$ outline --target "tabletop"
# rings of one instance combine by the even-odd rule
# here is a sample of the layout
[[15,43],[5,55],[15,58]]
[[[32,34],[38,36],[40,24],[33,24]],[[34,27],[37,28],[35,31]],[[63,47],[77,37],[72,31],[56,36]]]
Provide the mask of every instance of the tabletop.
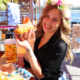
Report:
[[[18,60],[16,64],[22,67],[23,69],[24,65],[23,58],[25,54],[25,49],[21,47],[17,46],[17,52]],[[2,53],[0,53],[0,64],[5,63],[6,63],[5,60],[5,56],[4,52]],[[30,79],[28,80],[35,80],[34,77],[30,77]]]

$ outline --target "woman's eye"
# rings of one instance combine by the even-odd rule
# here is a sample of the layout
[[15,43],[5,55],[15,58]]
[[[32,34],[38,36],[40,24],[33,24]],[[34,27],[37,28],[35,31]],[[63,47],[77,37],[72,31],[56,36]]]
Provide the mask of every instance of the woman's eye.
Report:
[[49,18],[49,16],[47,14],[45,17]]
[[53,21],[58,21],[55,19],[53,19]]

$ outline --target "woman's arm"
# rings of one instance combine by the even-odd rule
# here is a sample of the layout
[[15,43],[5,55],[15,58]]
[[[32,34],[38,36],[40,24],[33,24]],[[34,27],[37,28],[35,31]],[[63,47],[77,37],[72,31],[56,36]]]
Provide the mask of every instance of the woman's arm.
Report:
[[31,47],[34,47],[35,35],[31,29],[28,33],[27,37],[26,35],[26,40],[22,34],[20,37],[20,39],[16,33],[15,36],[17,44],[18,45],[26,49],[26,54],[29,64],[30,62],[31,68],[36,77],[39,79],[43,78],[44,76],[42,72],[42,71],[41,67],[38,61],[33,52],[33,48]]
[[31,64],[31,68],[33,72],[38,79],[44,78],[44,75],[43,75],[41,67],[38,61],[33,52],[31,48],[27,49],[26,50],[27,54],[28,53],[27,57],[28,55],[30,66]]
[[26,51],[24,58],[23,59],[25,64],[24,68],[28,70],[28,71],[34,75],[34,74],[31,68],[28,57],[27,53]]
[[[35,74],[36,77],[38,78],[41,78],[45,76],[41,76],[42,73],[42,70],[38,69],[41,68],[40,65],[38,65],[40,63],[36,62],[37,60],[35,61],[35,59],[32,59],[33,56],[35,55],[33,55],[34,54],[33,52],[30,54],[31,50],[30,51],[28,49],[26,49],[26,52],[24,57],[25,59],[30,64],[31,68],[26,67],[26,69],[34,75]],[[28,65],[25,62],[26,66]],[[37,64],[39,68],[37,68]],[[37,72],[36,70],[38,70]],[[36,74],[38,74],[37,76]],[[33,70],[35,70],[33,71]],[[36,58],[36,57],[35,57]],[[32,65],[32,66],[31,65]],[[35,66],[34,65],[35,65]],[[37,69],[36,69],[37,68]],[[39,77],[38,76],[39,76]]]

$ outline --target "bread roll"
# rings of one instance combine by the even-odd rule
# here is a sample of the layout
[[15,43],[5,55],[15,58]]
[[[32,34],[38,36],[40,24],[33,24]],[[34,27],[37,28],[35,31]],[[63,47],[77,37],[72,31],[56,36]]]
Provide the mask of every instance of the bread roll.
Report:
[[18,24],[16,29],[13,31],[17,34],[19,34],[19,35],[29,31],[30,29],[34,29],[34,27],[31,22],[29,22],[25,24]]

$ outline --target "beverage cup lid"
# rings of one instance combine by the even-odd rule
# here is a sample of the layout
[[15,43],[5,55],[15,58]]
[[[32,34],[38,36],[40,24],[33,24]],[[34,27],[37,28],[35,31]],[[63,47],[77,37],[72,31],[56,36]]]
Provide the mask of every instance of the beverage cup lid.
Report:
[[16,44],[16,40],[14,39],[5,39],[4,42],[4,44],[11,45],[12,44]]

